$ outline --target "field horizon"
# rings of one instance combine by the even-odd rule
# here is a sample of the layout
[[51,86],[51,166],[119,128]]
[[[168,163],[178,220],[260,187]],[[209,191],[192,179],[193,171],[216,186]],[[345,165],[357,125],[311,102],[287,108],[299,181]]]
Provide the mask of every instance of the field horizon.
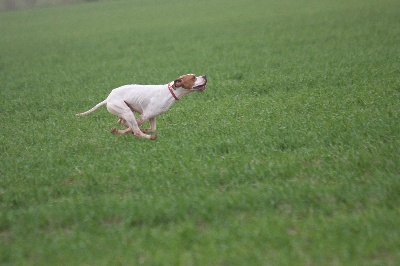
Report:
[[[400,23],[400,2],[393,0],[367,1],[244,1],[118,0],[8,11],[0,11],[0,82],[1,86],[0,185],[0,264],[9,265],[315,265],[398,265],[400,261],[400,153]],[[165,84],[186,73],[207,74],[209,84],[204,92],[190,94],[174,104],[168,112],[157,118],[157,140],[149,141],[129,135],[111,135],[110,129],[118,126],[115,118],[104,107],[85,117],[74,117],[106,98],[112,89],[125,84]]]

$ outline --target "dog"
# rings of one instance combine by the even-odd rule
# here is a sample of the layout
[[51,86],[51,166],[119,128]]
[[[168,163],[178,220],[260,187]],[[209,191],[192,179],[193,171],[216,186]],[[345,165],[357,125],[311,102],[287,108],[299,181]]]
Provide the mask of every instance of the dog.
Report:
[[[109,112],[115,115],[119,118],[118,123],[123,125],[127,128],[121,130],[114,128],[110,132],[114,134],[127,134],[133,131],[135,136],[152,140],[156,139],[157,135],[150,135],[145,133],[154,133],[156,129],[156,116],[165,113],[173,104],[176,101],[188,94],[196,91],[201,92],[206,89],[207,79],[206,75],[201,76],[197,76],[193,74],[187,74],[181,76],[173,81],[163,85],[140,85],[136,84],[130,85],[125,85],[112,90],[108,97],[103,101],[99,103],[89,110],[85,112],[76,114],[76,116],[84,116],[91,113],[100,107],[106,105]],[[146,129],[138,128],[147,120],[150,124],[150,128]],[[134,112],[138,113],[141,115],[136,119]]]

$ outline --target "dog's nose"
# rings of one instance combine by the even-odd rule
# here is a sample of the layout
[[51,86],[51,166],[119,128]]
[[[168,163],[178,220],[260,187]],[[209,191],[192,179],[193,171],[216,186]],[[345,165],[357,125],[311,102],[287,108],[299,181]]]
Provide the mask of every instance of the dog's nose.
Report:
[[203,75],[203,77],[205,80],[206,82],[207,80],[207,76],[205,75]]

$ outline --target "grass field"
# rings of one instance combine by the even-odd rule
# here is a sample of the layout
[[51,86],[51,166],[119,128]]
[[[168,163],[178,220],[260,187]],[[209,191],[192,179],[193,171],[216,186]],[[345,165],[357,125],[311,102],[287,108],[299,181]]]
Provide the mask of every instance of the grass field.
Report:
[[[245,1],[119,0],[0,12],[0,126],[0,265],[356,265],[400,265],[400,2],[396,0],[302,1],[289,0]],[[74,114],[88,109],[105,98],[113,88],[126,84],[164,84],[185,73],[207,74],[209,82],[206,92],[192,94],[178,102],[165,114],[157,119],[157,141],[138,139],[131,135],[119,136],[108,133],[118,120],[103,108],[86,117],[76,118]]]

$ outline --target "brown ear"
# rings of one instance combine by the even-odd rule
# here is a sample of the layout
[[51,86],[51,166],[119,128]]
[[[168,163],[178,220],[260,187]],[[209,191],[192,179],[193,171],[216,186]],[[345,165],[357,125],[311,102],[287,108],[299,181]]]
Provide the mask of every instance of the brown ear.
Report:
[[172,86],[175,90],[176,88],[177,87],[182,87],[183,83],[182,84],[182,80],[183,79],[179,78],[174,81],[174,85]]

